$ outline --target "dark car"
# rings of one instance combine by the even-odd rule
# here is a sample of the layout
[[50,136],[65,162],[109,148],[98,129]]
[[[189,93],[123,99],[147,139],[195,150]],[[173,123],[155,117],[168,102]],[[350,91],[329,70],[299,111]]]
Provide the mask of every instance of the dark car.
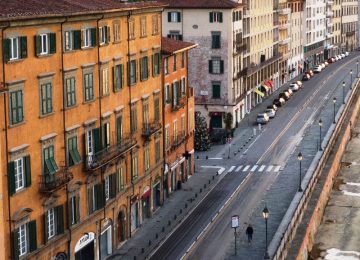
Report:
[[278,108],[275,104],[273,104],[268,106],[267,105],[267,109],[274,109],[276,112]]
[[310,79],[310,75],[306,73],[305,73],[302,78],[302,81],[308,81]]
[[285,104],[285,100],[282,98],[277,98],[279,99],[274,99],[273,104],[277,106],[278,107],[280,107]]
[[281,92],[279,95],[279,98],[283,98],[285,101],[289,100],[290,96],[288,92],[287,91],[283,91],[285,92]]
[[311,78],[312,76],[313,78],[314,74],[313,70],[307,70],[305,73],[310,75]]
[[210,131],[210,136],[211,142],[215,142],[213,143],[219,142],[223,144],[227,143],[226,142],[226,139],[228,135],[227,131],[225,129],[221,128],[213,128],[211,132]]

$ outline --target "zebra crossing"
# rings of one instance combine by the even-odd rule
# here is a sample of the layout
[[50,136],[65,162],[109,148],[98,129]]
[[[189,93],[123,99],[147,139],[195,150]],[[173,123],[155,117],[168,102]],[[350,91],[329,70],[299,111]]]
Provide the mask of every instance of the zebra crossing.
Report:
[[266,165],[256,164],[254,165],[235,165],[230,167],[227,172],[229,173],[234,172],[238,173],[241,172],[247,172],[247,171],[263,173],[261,172],[279,172],[281,168],[281,166],[279,165]]

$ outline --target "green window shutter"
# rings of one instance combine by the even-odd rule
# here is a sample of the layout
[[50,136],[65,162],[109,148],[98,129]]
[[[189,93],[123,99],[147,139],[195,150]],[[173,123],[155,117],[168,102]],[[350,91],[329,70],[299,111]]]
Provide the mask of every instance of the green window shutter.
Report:
[[28,187],[31,185],[31,168],[30,157],[29,155],[24,157],[25,167],[25,186]]
[[10,39],[4,39],[3,44],[3,49],[5,63],[6,62],[10,60],[10,46],[11,42]]
[[213,23],[213,12],[210,12],[209,15],[209,19],[210,23]]
[[36,35],[34,36],[35,46],[35,55],[38,56],[40,55],[41,51],[41,37],[40,35]]
[[209,73],[212,73],[213,70],[212,65],[212,60],[209,60]]
[[23,36],[19,38],[20,46],[20,56],[22,59],[27,58],[27,37],[25,36]]
[[95,201],[96,206],[95,210],[97,210],[103,208],[104,204],[104,200],[105,200],[103,192],[103,184],[101,183],[97,184],[94,187],[95,196],[96,202]]
[[177,12],[177,21],[180,22],[181,22],[181,13],[179,12]]
[[153,77],[156,76],[155,69],[155,54],[154,54],[152,55],[151,56],[152,61],[151,59],[152,68],[152,75]]
[[89,188],[88,189],[88,195],[87,193],[88,199],[88,209],[89,215],[93,213],[94,210],[93,205],[93,187]]
[[93,131],[94,145],[94,150],[95,154],[101,150],[100,137],[100,129],[98,128],[96,128],[91,131]]
[[121,83],[121,88],[125,87],[124,86],[124,66],[122,63],[120,66],[120,75],[121,73],[120,77]]
[[219,22],[222,23],[223,21],[223,15],[221,11],[219,14]]
[[12,246],[13,252],[12,259],[17,260],[19,259],[19,229],[15,229],[12,233]]
[[27,225],[28,225],[29,241],[29,251],[32,252],[36,250],[37,248],[37,235],[36,224],[36,220],[32,220],[34,221],[30,221]]
[[97,45],[97,34],[96,36],[97,32],[97,29],[96,28],[92,28],[90,29],[91,35],[91,46],[93,47]]
[[110,198],[114,198],[116,195],[116,174],[112,174],[109,176],[110,180]]
[[110,34],[111,36],[110,31],[110,27],[108,26],[104,27],[106,28],[106,42],[109,43],[110,43],[111,38]]
[[224,62],[222,59],[220,62],[220,73],[224,73]]
[[171,12],[168,12],[168,22],[171,22]]
[[80,197],[78,194],[75,199],[76,201],[75,210],[76,208],[76,222],[78,223],[80,220]]
[[81,48],[81,32],[80,30],[77,30],[73,31],[73,37],[74,43],[73,42],[74,47],[73,45],[74,50],[82,49]]
[[49,36],[50,47],[49,52],[51,54],[56,53],[56,34],[54,33],[50,33]]
[[13,161],[8,163],[8,191],[10,195],[10,196],[14,194],[15,194],[15,165]]
[[64,212],[63,205],[60,205],[55,208],[56,222],[56,234],[63,234],[64,232]]
[[48,220],[47,216],[48,212],[46,211],[43,216],[43,221],[44,225],[43,227],[44,243],[46,244],[48,240]]
[[121,143],[122,135],[122,116],[120,116],[116,118],[116,138],[118,139],[116,139],[118,143]]

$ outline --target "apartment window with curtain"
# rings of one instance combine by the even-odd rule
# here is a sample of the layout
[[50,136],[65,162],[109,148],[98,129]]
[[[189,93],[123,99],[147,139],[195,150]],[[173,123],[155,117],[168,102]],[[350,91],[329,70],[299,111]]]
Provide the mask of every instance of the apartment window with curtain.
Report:
[[137,108],[136,103],[133,103],[131,106],[131,121],[130,119],[131,132],[134,133],[137,131]]
[[109,69],[106,67],[107,68],[103,68],[101,71],[102,79],[101,77],[102,87],[102,93],[103,97],[105,95],[109,95],[110,91],[109,93]]

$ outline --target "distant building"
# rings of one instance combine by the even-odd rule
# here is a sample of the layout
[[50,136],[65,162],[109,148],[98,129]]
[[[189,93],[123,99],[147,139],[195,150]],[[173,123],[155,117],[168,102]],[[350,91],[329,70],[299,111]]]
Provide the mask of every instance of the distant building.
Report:
[[163,127],[164,137],[164,159],[165,163],[164,182],[163,180],[164,187],[165,199],[171,193],[180,188],[182,184],[194,173],[194,133],[195,129],[194,120],[195,107],[194,98],[194,88],[188,84],[188,54],[190,50],[196,47],[196,44],[185,42],[178,40],[163,37],[161,50],[162,54],[163,74],[163,103],[164,129]]
[[358,7],[359,1],[357,0],[349,0],[345,1],[342,1],[341,5],[342,19],[341,24],[342,46],[342,51],[351,51],[355,49],[358,45],[357,41],[359,32],[358,29]]
[[[327,8],[332,10],[334,14],[332,21],[332,29],[333,27],[331,44],[332,46],[332,52],[331,50],[328,56],[332,57],[333,56],[341,53],[342,39],[341,30],[342,32],[341,25],[342,19],[341,0],[333,0],[335,1],[328,0],[327,3]],[[331,23],[326,26],[331,27]]]

